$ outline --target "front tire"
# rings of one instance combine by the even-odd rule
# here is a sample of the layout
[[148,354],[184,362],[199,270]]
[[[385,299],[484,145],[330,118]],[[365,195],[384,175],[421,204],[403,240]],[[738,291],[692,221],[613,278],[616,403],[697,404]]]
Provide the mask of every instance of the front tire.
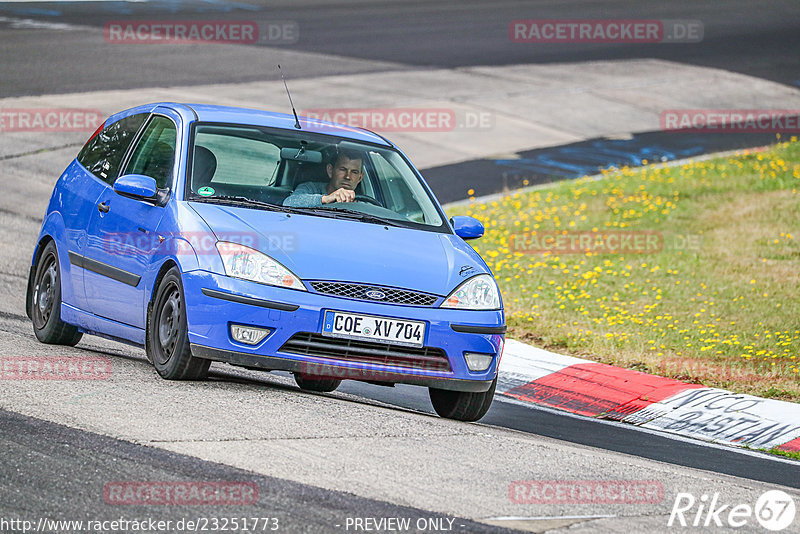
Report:
[[341,379],[314,378],[297,373],[295,373],[294,376],[295,381],[300,388],[305,391],[320,392],[331,392],[338,388],[342,381]]
[[180,271],[173,266],[164,276],[158,286],[151,311],[148,316],[145,348],[148,357],[153,363],[157,371],[162,378],[170,380],[201,380],[207,377],[210,361],[192,356],[189,343],[185,301]]
[[488,391],[484,392],[464,392],[429,388],[429,396],[434,409],[438,415],[445,418],[468,422],[473,422],[482,418],[490,408],[494,395],[497,383],[496,377]]
[[38,340],[43,343],[73,346],[79,342],[83,334],[74,326],[63,322],[60,317],[61,303],[61,276],[57,250],[54,242],[50,241],[44,248],[38,258],[33,283],[30,287],[30,306],[29,313],[32,320],[35,334]]

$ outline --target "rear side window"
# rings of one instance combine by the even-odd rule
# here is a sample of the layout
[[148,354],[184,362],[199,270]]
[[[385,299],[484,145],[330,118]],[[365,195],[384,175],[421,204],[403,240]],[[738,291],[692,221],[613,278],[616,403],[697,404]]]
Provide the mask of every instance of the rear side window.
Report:
[[177,130],[175,124],[168,118],[161,116],[154,116],[147,126],[132,154],[126,169],[126,174],[141,174],[154,178],[158,188],[168,188],[171,184],[172,171],[174,165]]
[[117,178],[123,158],[132,140],[149,114],[141,113],[121,119],[107,127],[87,142],[77,157],[78,161],[90,172],[110,185]]

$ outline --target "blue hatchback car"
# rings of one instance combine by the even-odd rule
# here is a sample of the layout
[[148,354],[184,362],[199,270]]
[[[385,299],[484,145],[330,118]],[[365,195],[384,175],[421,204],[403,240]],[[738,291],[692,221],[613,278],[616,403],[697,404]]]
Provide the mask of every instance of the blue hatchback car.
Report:
[[27,291],[27,311],[40,342],[73,345],[86,333],[144,346],[148,358],[164,379],[203,379],[213,360],[251,369],[290,371],[302,390],[333,391],[344,378],[386,385],[402,383],[428,387],[434,410],[443,417],[472,421],[482,418],[492,401],[506,331],[501,296],[489,268],[465,240],[483,236],[483,225],[472,217],[447,218],[427,184],[401,151],[385,138],[367,130],[264,111],[216,106],[161,103],[133,108],[111,116],[87,142],[56,183],[33,255]]

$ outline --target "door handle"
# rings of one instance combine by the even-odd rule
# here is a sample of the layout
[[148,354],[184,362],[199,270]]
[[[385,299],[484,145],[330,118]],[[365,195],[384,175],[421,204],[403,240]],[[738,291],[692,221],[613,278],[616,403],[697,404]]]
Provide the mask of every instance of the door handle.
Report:
[[110,209],[110,207],[105,201],[97,205],[98,210],[103,213],[107,213]]

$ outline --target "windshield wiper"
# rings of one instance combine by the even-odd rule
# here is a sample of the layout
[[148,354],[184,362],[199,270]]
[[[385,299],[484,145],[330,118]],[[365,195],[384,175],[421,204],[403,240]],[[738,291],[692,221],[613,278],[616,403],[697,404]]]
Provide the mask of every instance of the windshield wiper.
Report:
[[397,221],[387,218],[361,212],[359,212],[342,208],[312,208],[314,213],[323,214],[333,214],[331,216],[336,218],[349,219],[386,225],[397,227],[406,227],[406,226]]
[[276,204],[255,200],[244,196],[228,195],[219,195],[221,196],[201,197],[193,197],[189,199],[190,201],[207,202],[218,201],[218,202],[231,205],[244,204],[261,207],[272,211],[276,211],[292,213],[304,213],[304,211]]
[[360,221],[399,227],[406,227],[406,226],[390,219],[378,216],[350,210],[342,208],[312,208],[290,207],[251,199],[247,197],[234,195],[218,195],[220,196],[202,197],[193,197],[188,200],[192,201],[205,202],[209,203],[214,201],[230,205],[238,205],[245,204],[264,208],[268,210],[290,213]]

